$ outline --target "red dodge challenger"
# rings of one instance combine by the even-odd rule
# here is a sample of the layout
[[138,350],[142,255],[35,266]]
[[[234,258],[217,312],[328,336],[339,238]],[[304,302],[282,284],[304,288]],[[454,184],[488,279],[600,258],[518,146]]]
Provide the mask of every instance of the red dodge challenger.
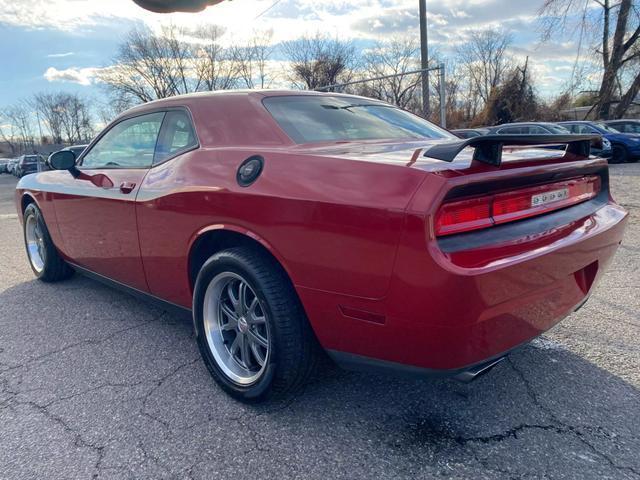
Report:
[[[72,151],[62,151],[49,158],[53,170],[25,176],[16,187],[16,205],[23,223],[26,251],[35,276],[46,282],[62,281],[77,271],[192,313],[198,345],[212,377],[231,395],[249,402],[287,393],[304,381],[322,348],[341,365],[471,379],[490,368],[512,349],[538,336],[584,303],[621,243],[627,214],[610,196],[607,161],[590,156],[590,143],[602,141],[592,136],[515,136],[491,135],[462,140],[420,118],[383,102],[360,97],[328,93],[237,91],[179,96],[134,107],[112,122],[77,159]],[[531,147],[565,143],[564,151]]]

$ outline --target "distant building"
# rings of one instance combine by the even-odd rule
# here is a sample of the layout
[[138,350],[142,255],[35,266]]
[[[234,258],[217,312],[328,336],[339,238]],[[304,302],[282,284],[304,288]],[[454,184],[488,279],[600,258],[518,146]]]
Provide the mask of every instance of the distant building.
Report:
[[[597,120],[598,118],[593,106],[581,106],[563,110],[559,113],[567,120]],[[630,107],[625,116],[625,118],[640,118],[640,94]],[[613,102],[614,108],[617,102]]]

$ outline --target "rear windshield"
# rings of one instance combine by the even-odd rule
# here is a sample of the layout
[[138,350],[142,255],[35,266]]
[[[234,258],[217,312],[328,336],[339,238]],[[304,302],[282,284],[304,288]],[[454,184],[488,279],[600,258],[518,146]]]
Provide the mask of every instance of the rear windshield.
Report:
[[360,98],[324,96],[300,96],[269,97],[262,102],[280,126],[294,142],[299,143],[393,139],[456,138],[446,131],[412,114],[392,106]]
[[25,156],[24,159],[24,163],[37,163],[38,159],[38,157],[36,156]]

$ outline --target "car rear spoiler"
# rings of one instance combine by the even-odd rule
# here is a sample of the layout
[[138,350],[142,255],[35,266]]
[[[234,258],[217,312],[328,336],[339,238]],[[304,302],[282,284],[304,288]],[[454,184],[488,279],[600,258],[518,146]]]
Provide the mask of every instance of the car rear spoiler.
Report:
[[461,151],[468,147],[475,148],[473,160],[495,166],[500,166],[502,161],[502,151],[504,146],[533,146],[567,144],[566,152],[585,158],[590,157],[591,144],[595,143],[598,148],[602,148],[602,137],[597,135],[504,135],[497,134],[450,141],[437,144],[427,148],[422,156],[452,162]]

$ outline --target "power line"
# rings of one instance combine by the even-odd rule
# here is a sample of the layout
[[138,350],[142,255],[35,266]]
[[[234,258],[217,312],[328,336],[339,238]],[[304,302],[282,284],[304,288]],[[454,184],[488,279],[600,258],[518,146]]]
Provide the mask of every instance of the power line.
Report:
[[272,9],[283,0],[276,0],[272,5],[255,17],[254,19],[258,19],[259,18]]

